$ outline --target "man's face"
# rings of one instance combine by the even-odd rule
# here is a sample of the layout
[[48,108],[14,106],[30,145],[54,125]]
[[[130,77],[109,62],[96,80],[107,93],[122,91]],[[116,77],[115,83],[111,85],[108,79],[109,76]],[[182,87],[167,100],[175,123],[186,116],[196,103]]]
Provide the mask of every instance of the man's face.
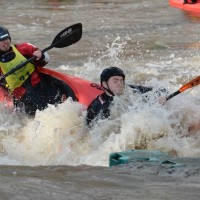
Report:
[[0,51],[5,52],[7,52],[9,50],[11,42],[9,38],[6,39],[1,41],[0,42]]
[[109,79],[106,85],[106,82],[101,83],[103,84],[103,88],[104,87],[111,90],[112,91],[114,95],[118,95],[122,94],[124,87],[124,80],[122,76],[114,76],[110,78]]

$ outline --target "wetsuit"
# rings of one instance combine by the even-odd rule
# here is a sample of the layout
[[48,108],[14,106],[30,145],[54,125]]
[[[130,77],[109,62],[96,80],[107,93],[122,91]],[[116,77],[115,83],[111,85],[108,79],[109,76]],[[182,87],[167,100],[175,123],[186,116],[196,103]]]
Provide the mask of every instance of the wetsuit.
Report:
[[[48,57],[43,54],[40,60],[36,60],[32,63],[27,64],[26,66],[7,77],[5,81],[8,89],[13,96],[15,108],[16,107],[24,108],[27,114],[34,115],[37,109],[42,110],[46,108],[48,104],[52,104],[59,103],[61,98],[61,94],[60,94],[56,87],[49,86],[38,72],[37,67],[42,67],[46,65],[48,61]],[[24,43],[22,44],[17,44],[10,47],[10,51],[5,53],[6,52],[0,52],[0,66],[1,74],[4,74],[11,69],[21,62],[23,62],[32,57],[34,51],[39,49],[28,43]]]
[[110,110],[109,108],[113,100],[113,96],[110,96],[105,93],[104,93],[100,95],[95,99],[92,102],[89,106],[87,110],[86,122],[88,126],[100,113],[100,116],[98,116],[102,119],[108,118],[110,115]]
[[[91,121],[92,123],[95,119],[98,120],[99,118],[102,119],[108,118],[110,115],[110,107],[113,101],[113,96],[110,96],[105,93],[104,93],[100,95],[95,99],[92,102],[89,106],[87,110],[86,123],[87,125],[91,125]],[[134,93],[138,93],[142,94],[152,90],[152,88],[148,87],[141,86],[135,85],[129,85],[133,90]]]

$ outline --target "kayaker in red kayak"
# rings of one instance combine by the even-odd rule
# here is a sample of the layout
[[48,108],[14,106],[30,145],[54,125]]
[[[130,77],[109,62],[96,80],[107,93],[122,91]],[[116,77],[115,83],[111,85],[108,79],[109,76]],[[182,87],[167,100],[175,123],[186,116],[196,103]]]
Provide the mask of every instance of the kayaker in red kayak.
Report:
[[12,94],[14,100],[14,104],[16,108],[23,108],[28,115],[34,115],[37,109],[42,110],[46,108],[48,104],[55,104],[61,101],[62,95],[58,89],[54,87],[48,85],[37,71],[37,67],[44,67],[49,61],[49,56],[45,51],[44,55],[41,50],[40,50],[32,44],[26,43],[11,45],[11,37],[9,32],[7,28],[0,26],[0,71],[2,75],[6,74],[8,72],[20,63],[24,62],[28,59],[34,56],[38,58],[32,63],[29,63],[24,67],[18,70],[12,74],[7,77],[3,82],[8,91]]

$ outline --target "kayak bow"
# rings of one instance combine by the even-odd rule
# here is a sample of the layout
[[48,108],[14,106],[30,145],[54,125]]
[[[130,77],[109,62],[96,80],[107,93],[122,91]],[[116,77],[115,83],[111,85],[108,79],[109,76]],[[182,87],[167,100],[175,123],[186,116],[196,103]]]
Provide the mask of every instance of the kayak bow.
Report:
[[[42,76],[48,76],[49,78],[44,80],[48,80],[55,79],[60,82],[65,86],[67,92],[72,99],[76,99],[79,102],[87,107],[88,107],[91,102],[97,95],[102,94],[104,90],[103,89],[99,84],[97,84],[85,79],[71,75],[62,73],[51,69],[45,68],[41,68],[40,67],[39,72]],[[2,86],[0,86],[0,102],[6,102],[8,106],[12,106],[12,99],[7,90]]]

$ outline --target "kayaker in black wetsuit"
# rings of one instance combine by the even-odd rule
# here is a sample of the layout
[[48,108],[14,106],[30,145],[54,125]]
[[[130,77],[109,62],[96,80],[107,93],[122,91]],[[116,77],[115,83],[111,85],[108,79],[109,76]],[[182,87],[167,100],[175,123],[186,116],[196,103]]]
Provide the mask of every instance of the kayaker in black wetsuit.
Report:
[[[105,69],[104,69],[100,76],[101,85],[105,88],[105,92],[92,101],[87,110],[87,112],[86,121],[87,125],[91,125],[94,120],[103,119],[108,118],[110,115],[110,105],[112,104],[114,96],[117,95],[121,95],[124,89],[125,83],[125,76],[124,72],[120,69],[116,67],[110,67]],[[152,90],[152,88],[140,86],[129,85],[133,90],[134,92],[145,93]]]

